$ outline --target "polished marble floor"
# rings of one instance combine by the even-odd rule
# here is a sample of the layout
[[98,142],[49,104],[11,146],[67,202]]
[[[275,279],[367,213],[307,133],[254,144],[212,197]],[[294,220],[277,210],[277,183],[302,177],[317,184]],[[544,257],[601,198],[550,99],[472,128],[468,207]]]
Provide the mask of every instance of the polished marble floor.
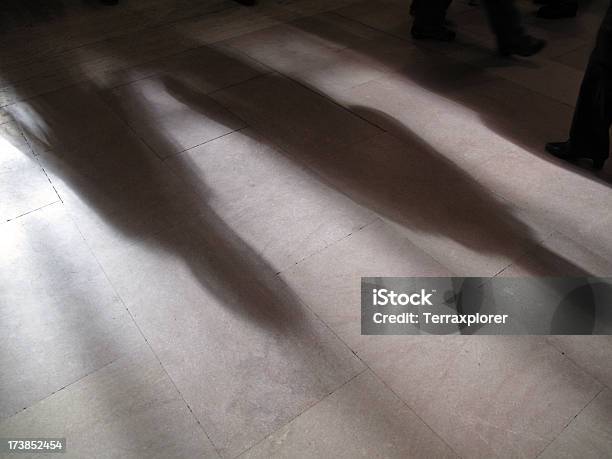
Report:
[[577,19],[548,22],[535,18],[531,2],[520,2],[529,29],[550,42],[546,50],[533,60],[497,58],[483,12],[462,0],[455,0],[450,13],[459,28],[457,44],[410,41],[407,0],[262,0],[252,9],[227,0],[123,0],[114,8],[77,0],[56,0],[41,13],[4,14],[0,45],[0,437],[67,437],[70,458],[193,458],[197,457],[378,458],[600,458],[612,456],[612,339],[608,337],[369,337],[360,335],[360,276],[508,276],[577,275],[612,276],[612,165],[598,173],[545,156],[543,142],[565,138],[582,73],[606,1],[585,2]]

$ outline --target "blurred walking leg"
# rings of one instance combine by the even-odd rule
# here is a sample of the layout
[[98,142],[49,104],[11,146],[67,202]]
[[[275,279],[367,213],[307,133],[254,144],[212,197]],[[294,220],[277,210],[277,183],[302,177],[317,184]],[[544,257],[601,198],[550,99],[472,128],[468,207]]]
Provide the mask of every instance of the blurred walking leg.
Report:
[[488,15],[491,27],[497,38],[498,47],[501,54],[507,56],[514,54],[525,57],[535,54],[545,47],[546,41],[528,35],[522,25],[522,20],[520,12],[515,4],[514,0],[484,0],[484,5]]

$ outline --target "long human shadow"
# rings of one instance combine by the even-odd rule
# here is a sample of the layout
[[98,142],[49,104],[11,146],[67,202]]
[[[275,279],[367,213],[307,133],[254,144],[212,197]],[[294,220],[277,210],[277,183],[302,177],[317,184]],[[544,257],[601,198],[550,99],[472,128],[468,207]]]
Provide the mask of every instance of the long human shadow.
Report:
[[[378,47],[368,47],[366,42],[355,44],[354,36],[338,33],[331,28],[315,27],[308,23],[297,20],[289,24],[295,28],[345,47],[354,49],[360,54],[401,76],[423,88],[475,112],[487,127],[515,145],[519,146],[532,155],[591,180],[610,186],[612,179],[609,166],[602,172],[594,173],[587,162],[569,163],[553,157],[544,150],[545,142],[567,138],[573,109],[562,103],[540,95],[513,83],[485,73],[487,66],[510,67],[539,67],[536,63],[524,59],[495,57],[492,50],[479,49],[487,65],[480,66],[473,62],[467,63],[434,51],[417,42],[413,45],[423,51],[423,56],[397,68],[397,61],[401,56],[386,53]],[[548,101],[551,110],[533,115],[534,104],[531,97],[541,100],[543,105]],[[481,89],[481,85],[487,86],[487,78],[492,81],[495,77],[502,87]],[[316,91],[323,92],[311,84],[307,79],[300,80]],[[503,86],[516,93],[502,96]],[[400,40],[394,36],[387,36],[389,43]],[[300,79],[299,73],[295,78]]]
[[[388,128],[390,132],[375,139],[358,144],[327,149],[312,150],[298,142],[289,145],[284,137],[283,154],[312,171],[319,179],[363,206],[372,210],[413,233],[439,236],[452,240],[476,253],[502,258],[521,267],[525,271],[540,276],[542,267],[532,262],[526,254],[535,251],[539,260],[544,260],[547,267],[566,274],[587,277],[589,273],[541,244],[540,237],[518,217],[510,206],[476,181],[464,170],[429,145],[414,132],[392,117],[380,111],[368,107],[351,106],[349,110]],[[197,90],[167,75],[162,78],[166,92],[205,117],[209,114],[207,106],[198,102],[202,100]],[[555,286],[543,276],[542,285]],[[477,312],[474,305],[470,305],[470,312]],[[461,331],[465,333],[475,333],[473,329]]]
[[[264,327],[278,328],[288,326],[291,314],[284,303],[298,304],[297,300],[276,274],[278,269],[271,266],[228,225],[208,203],[210,190],[196,173],[197,165],[189,165],[186,157],[180,166],[180,177],[175,177],[167,163],[162,163],[151,150],[110,113],[95,119],[102,134],[81,138],[73,136],[74,125],[64,125],[56,109],[42,99],[33,99],[28,102],[28,113],[35,113],[44,126],[22,124],[31,139],[43,140],[46,145],[56,146],[40,153],[44,167],[63,183],[60,193],[64,190],[86,204],[87,208],[95,213],[95,221],[107,228],[101,232],[95,231],[90,233],[112,241],[123,240],[145,243],[149,241],[155,246],[184,260],[191,269],[196,279],[223,304]],[[186,223],[195,234],[193,238],[202,244],[201,251],[194,251],[194,247],[173,237],[171,229]],[[96,94],[83,87],[72,95],[82,100],[102,102]],[[82,223],[89,225],[92,216],[86,216]],[[76,213],[82,215],[84,209],[77,206]],[[175,222],[158,223],[172,217]],[[151,228],[147,228],[143,222],[151,222]],[[117,235],[111,236],[105,233],[109,230]],[[191,189],[187,184],[198,184]],[[101,106],[89,105],[95,110]],[[53,132],[45,131],[50,126]]]
[[[262,361],[262,368],[243,363],[232,371],[249,371],[249,378],[278,382],[276,378],[288,378],[284,366],[291,362],[290,374],[304,374],[298,390],[319,391],[321,383],[328,390],[337,389],[328,385],[329,372],[341,368],[347,369],[353,364],[337,360],[341,355],[352,358],[352,354],[338,341],[330,346],[331,333],[310,313],[305,310],[301,301],[257,250],[250,246],[210,205],[211,191],[196,173],[197,167],[184,158],[180,165],[180,173],[176,180],[169,178],[168,165],[163,163],[140,141],[132,135],[119,132],[110,118],[107,125],[97,125],[104,134],[73,138],[74,124],[63,124],[55,107],[48,106],[42,97],[27,102],[28,108],[44,125],[35,128],[28,137],[33,138],[42,131],[47,134],[46,143],[66,146],[40,153],[43,165],[54,183],[63,182],[60,191],[90,244],[113,233],[110,244],[120,238],[119,246],[136,244],[151,252],[162,251],[169,255],[163,259],[177,259],[186,265],[194,280],[207,293],[199,297],[203,303],[189,304],[189,309],[208,311],[198,316],[208,318],[202,328],[204,334],[213,325],[218,328],[229,327],[224,333],[236,332],[235,342],[245,348],[249,345],[239,334],[243,328],[214,316],[217,307],[230,311],[249,333],[255,327],[261,329],[257,333],[266,335],[264,346],[269,347],[268,340],[275,342],[278,349],[264,349],[265,356],[252,356]],[[176,220],[172,229],[154,223],[152,229],[146,226],[162,214]],[[76,99],[90,100],[98,97],[83,86],[72,94]],[[270,370],[265,364],[276,365],[275,352],[282,353],[282,367]],[[91,331],[78,339],[85,343],[96,338]],[[221,420],[213,417],[205,421],[217,423],[216,430],[224,428]],[[272,409],[263,401],[257,400],[258,393],[255,389],[254,400],[262,403],[262,410]],[[104,227],[103,231],[92,230],[91,220]],[[206,365],[208,360],[204,355],[196,365]],[[213,296],[218,305],[210,304],[205,300]],[[95,213],[94,219],[80,215],[88,212]],[[236,406],[241,406],[242,396],[237,394]],[[71,115],[87,117],[87,113],[78,112]],[[93,110],[99,108],[94,103],[88,106]],[[152,208],[145,204],[149,198],[152,202]],[[249,387],[253,381],[247,380],[244,387]],[[176,189],[181,184],[186,185],[184,190]],[[77,200],[84,204],[72,207]],[[128,249],[121,256],[132,253]],[[53,132],[44,132],[50,126]]]
[[[396,119],[381,111],[364,106],[349,106],[349,110],[387,129],[388,133],[372,140],[346,146],[330,146],[313,149],[296,140],[289,144],[287,137],[282,138],[283,154],[312,171],[324,182],[363,206],[372,210],[405,229],[418,233],[446,237],[477,253],[485,253],[513,260],[524,250],[536,248],[541,241],[531,228],[518,218],[511,207],[471,177],[469,173],[438,152],[419,136]],[[190,105],[194,111],[206,115],[207,107],[198,103],[197,90],[171,77],[164,77],[165,87],[175,99]],[[541,256],[552,264],[571,273],[588,274],[568,260],[543,247],[539,247]],[[282,143],[272,137],[271,142]]]
[[[128,127],[110,113],[96,113],[100,106],[96,87],[81,85],[71,88],[72,101],[42,98],[33,98],[24,103],[25,110],[18,122],[39,153],[44,166],[56,183],[62,182],[60,194],[67,192],[74,199],[66,203],[75,213],[75,218],[89,236],[88,242],[95,244],[98,236],[111,239],[104,242],[108,246],[120,239],[120,244],[137,244],[166,252],[186,264],[198,284],[241,321],[259,327],[273,340],[279,343],[285,358],[295,366],[291,371],[303,368],[306,386],[321,376],[312,363],[320,362],[325,368],[346,367],[346,363],[333,361],[339,348],[326,350],[327,343],[321,340],[320,334],[330,333],[306,312],[301,302],[285,282],[276,275],[279,267],[273,267],[230,226],[209,204],[210,195],[207,186],[194,172],[196,167],[183,161],[179,178],[170,174],[168,168],[142,142],[126,131]],[[163,218],[163,214],[176,219],[174,227],[153,222],[152,228],[146,227],[154,220]],[[94,333],[79,337],[84,343],[96,338]],[[119,57],[124,53],[122,49],[109,49]],[[184,185],[197,182],[197,190]],[[202,304],[191,306],[204,309],[211,305]],[[188,229],[181,233],[181,225]],[[10,71],[3,69],[4,76]]]
[[[115,229],[128,239],[139,240],[149,235],[139,222],[148,212],[126,194],[123,188],[130,180],[120,168],[124,166],[129,173],[135,173],[138,185],[149,190],[164,190],[156,196],[158,206],[170,215],[201,215],[200,223],[207,224],[197,229],[213,246],[206,253],[214,258],[217,252],[224,254],[217,260],[195,260],[194,253],[188,250],[181,254],[191,267],[198,278],[224,302],[227,290],[231,290],[232,304],[243,313],[263,326],[275,326],[283,323],[286,309],[280,305],[275,292],[285,290],[283,301],[292,296],[287,287],[279,288],[282,282],[276,274],[278,269],[272,267],[228,226],[207,203],[209,190],[191,167],[181,166],[181,176],[175,183],[198,183],[197,189],[188,190],[182,195],[173,190],[158,157],[132,134],[118,133],[127,126],[109,113],[88,113],[100,107],[99,87],[90,84],[73,86],[74,103],[57,100],[47,101],[43,98],[33,98],[22,104],[28,107],[18,115],[16,120],[36,150],[41,150],[68,187],[93,209],[108,226]],[[22,5],[9,3],[6,8],[37,18],[50,19],[46,15],[62,15],[64,11],[63,2],[58,0],[45,4],[35,0],[29,0]],[[103,179],[94,176],[101,172],[92,170],[92,157],[111,162],[118,172],[116,178],[110,174]],[[104,41],[110,47],[106,50],[119,58],[128,56],[123,48]],[[257,299],[258,290],[266,307],[240,309]],[[174,251],[172,242],[160,240],[156,243],[170,252]],[[0,66],[0,72],[10,80],[11,66]],[[158,131],[160,141],[173,142]],[[142,116],[146,118],[148,107],[142,104]],[[154,234],[157,239],[164,239],[163,230]],[[197,80],[207,81],[207,75],[196,75]],[[194,40],[189,49],[203,46]],[[177,34],[175,39],[186,41],[185,37]],[[54,102],[63,104],[61,108],[54,106]],[[83,6],[87,7],[90,2],[83,0]],[[92,147],[83,147],[88,141]],[[209,113],[208,119],[217,115]],[[95,104],[87,107],[90,100]],[[232,286],[226,290],[223,285]],[[97,4],[90,8],[100,8]],[[101,165],[102,170],[108,166]]]

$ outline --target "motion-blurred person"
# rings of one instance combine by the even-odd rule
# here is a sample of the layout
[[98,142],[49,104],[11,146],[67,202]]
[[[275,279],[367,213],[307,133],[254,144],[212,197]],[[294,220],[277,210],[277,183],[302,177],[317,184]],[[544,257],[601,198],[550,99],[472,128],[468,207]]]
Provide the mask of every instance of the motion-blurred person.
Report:
[[[504,56],[516,55],[527,57],[537,53],[545,46],[546,42],[527,34],[523,28],[520,13],[513,0],[483,0],[491,26],[497,38],[499,53]],[[452,41],[457,34],[446,25],[446,12],[451,2],[450,0],[415,0],[411,8],[415,18],[411,33],[415,39],[431,39],[445,41]]]
[[609,131],[612,124],[612,2],[609,7],[599,30],[595,47],[591,54],[589,62],[583,79],[574,114],[570,133],[569,140],[564,142],[554,142],[546,144],[546,150],[558,158],[572,161],[583,158],[592,159],[594,169],[601,169],[609,155],[610,142],[609,137]]

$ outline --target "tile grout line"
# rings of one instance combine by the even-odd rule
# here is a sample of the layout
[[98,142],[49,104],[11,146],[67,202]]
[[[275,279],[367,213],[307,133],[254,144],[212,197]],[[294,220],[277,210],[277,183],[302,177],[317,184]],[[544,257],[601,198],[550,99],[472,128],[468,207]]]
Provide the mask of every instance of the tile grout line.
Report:
[[202,424],[200,420],[196,415],[175,382],[162,362],[160,358],[145,334],[137,322],[134,316],[110,279],[104,268],[96,258],[98,264],[102,270],[107,280],[134,324],[147,346],[154,356],[157,361],[160,368],[168,378],[177,393],[178,394],[195,421],[202,431],[219,458],[222,457],[217,447]]
[[0,425],[1,425],[9,420],[25,411],[30,409],[36,406],[57,394],[62,391],[74,385],[92,375],[106,368],[121,359],[125,357],[125,355],[121,355],[109,361],[98,368],[94,369],[59,388],[55,390],[49,394],[40,399],[33,402],[29,405],[14,413],[3,419],[0,419]]
[[55,204],[63,202],[61,200],[57,200],[52,202],[51,202],[39,207],[35,209],[30,210],[24,213],[8,219],[0,223],[1,224],[5,224],[11,222],[13,222],[23,217]]
[[210,443],[219,458],[221,458],[219,451],[202,424],[196,415],[171,376],[163,364],[161,360],[133,315],[123,298],[120,294],[96,255],[83,234],[77,224],[73,221],[76,227],[88,248],[90,253],[103,273],[105,278],[109,284],[118,300],[120,301],[135,327],[149,349],[151,351],[160,367],[169,380],[179,396]]
[[[599,384],[605,389],[612,390],[612,387],[608,386],[608,384],[602,381],[594,375],[587,369],[583,367],[570,357],[566,351],[562,348],[558,346],[553,342],[547,339],[548,344],[561,354],[570,362],[575,366]],[[551,336],[564,336],[562,335],[548,335]],[[585,335],[593,337],[598,335]]]
[[[218,448],[212,440],[200,420],[196,415],[173,379],[163,364],[161,360],[138,323],[114,284],[111,280],[103,266],[86,239],[79,226],[70,213],[69,214],[71,219],[76,228],[87,247],[90,253],[103,273],[105,278],[111,287],[115,295],[121,303],[141,336],[149,349],[155,357],[160,367],[171,383],[174,388],[200,428],[210,443],[218,457],[222,457]],[[134,132],[129,124],[113,111],[112,114],[125,126],[125,128],[139,139],[141,138]],[[155,157],[159,158],[155,151],[145,142],[141,139],[146,147]]]
[[587,402],[584,407],[579,410],[563,428],[540,452],[536,455],[536,459],[541,457],[542,454],[559,438],[576,419],[587,407],[591,405],[594,401],[603,391],[607,390],[607,386],[603,386],[592,398],[592,399]]
[[[366,366],[379,381],[385,387],[412,413],[437,437],[448,447],[450,451],[454,453],[458,458],[463,458],[446,440],[446,439],[424,420],[406,401],[389,386],[380,375],[378,375],[370,366],[364,363]],[[462,347],[466,345],[465,342]]]
[[[411,412],[437,437],[458,457],[462,458],[446,441],[438,432],[434,429],[401,397],[391,388],[383,380],[353,349],[348,343],[337,334],[335,330],[312,309],[305,300],[298,296],[297,295],[297,300],[334,336],[356,357],[365,367],[364,371],[369,370],[391,393],[395,395],[400,402]],[[379,218],[370,223],[372,224],[377,221],[384,221]],[[467,345],[463,342],[463,346]]]
[[366,228],[374,224],[379,221],[382,221],[380,216],[376,213],[373,212],[373,219],[338,239],[329,243],[323,247],[304,257],[299,260],[275,273],[275,276],[278,277],[287,271],[299,265],[312,257],[321,253],[335,245],[360,232]]
[[259,445],[272,436],[309,411],[331,396],[357,378],[369,370],[365,367],[354,375],[322,397],[303,409],[303,410],[294,416],[285,423],[256,442],[239,453],[232,457],[236,459],[238,458]]
[[[446,440],[421,417],[410,405],[391,388],[386,383],[358,354],[358,353],[351,348],[336,332],[329,324],[325,321],[309,306],[307,302],[298,296],[297,298],[299,302],[325,326],[353,355],[364,365],[365,369],[364,371],[370,371],[407,409],[411,412],[437,437],[458,457],[462,457],[448,444]],[[467,344],[463,343],[462,347]]]
[[[218,457],[222,458],[219,448],[215,444],[209,434],[204,427],[199,418],[198,418],[164,365],[138,323],[122,297],[119,294],[115,286],[110,279],[105,269],[98,260],[99,265],[113,289],[117,294],[136,327],[154,355],[162,369],[185,404],[187,408],[206,437],[210,443]],[[163,161],[152,147],[143,139],[139,135],[130,124],[117,113],[113,111],[117,119],[126,126],[127,130],[133,134],[136,138],[140,139],[148,150],[160,159],[160,163],[163,164]],[[168,173],[173,174],[171,167]],[[103,101],[107,106],[106,101]],[[98,258],[93,254],[96,259]]]

